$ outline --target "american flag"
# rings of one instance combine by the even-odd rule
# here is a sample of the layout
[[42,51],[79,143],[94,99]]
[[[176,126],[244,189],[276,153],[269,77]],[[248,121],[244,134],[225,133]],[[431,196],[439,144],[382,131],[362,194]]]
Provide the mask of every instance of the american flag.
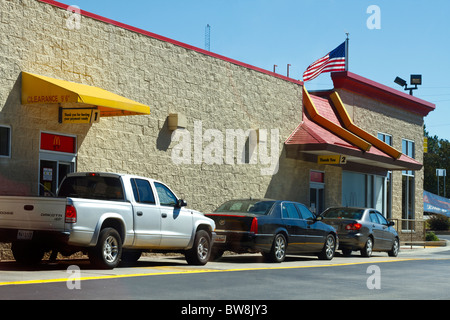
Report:
[[304,82],[312,80],[322,73],[327,72],[346,71],[346,43],[344,42],[332,51],[325,56],[319,59],[309,66],[303,75],[303,80]]

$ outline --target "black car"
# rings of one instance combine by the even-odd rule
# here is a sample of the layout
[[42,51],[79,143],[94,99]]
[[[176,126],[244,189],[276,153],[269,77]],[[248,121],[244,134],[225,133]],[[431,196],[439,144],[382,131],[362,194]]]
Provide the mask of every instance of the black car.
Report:
[[370,257],[373,251],[383,251],[387,252],[389,256],[397,256],[400,248],[399,237],[394,227],[394,222],[390,222],[384,218],[382,214],[375,209],[371,208],[339,207],[331,207],[320,214],[323,218],[323,222],[331,225],[337,230],[339,238],[339,248],[346,256],[350,255],[352,251],[360,251],[362,256]]
[[205,215],[214,220],[216,224],[216,232],[217,236],[212,249],[212,259],[219,259],[226,250],[238,253],[255,252],[261,252],[269,261],[276,262],[284,261],[286,254],[293,254],[318,255],[319,259],[329,260],[333,259],[337,243],[337,234],[334,228],[320,221],[322,217],[317,217],[302,204],[296,202],[261,199],[241,199],[226,202],[220,206],[213,213]]

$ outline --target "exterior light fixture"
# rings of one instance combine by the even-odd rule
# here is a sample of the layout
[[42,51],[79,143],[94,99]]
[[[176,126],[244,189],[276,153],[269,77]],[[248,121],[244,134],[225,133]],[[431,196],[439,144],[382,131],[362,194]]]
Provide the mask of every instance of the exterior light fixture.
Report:
[[411,82],[410,80],[411,85],[421,85],[422,83],[422,75],[411,75]]
[[411,75],[410,82],[411,85],[414,85],[414,87],[409,87],[408,89],[407,82],[407,81],[399,77],[396,77],[394,81],[397,84],[403,87],[405,91],[409,90],[410,91],[410,95],[413,95],[413,90],[415,90],[419,88],[417,86],[422,84],[422,75],[416,75],[418,74],[414,75]]
[[393,81],[397,84],[403,87],[405,87],[407,84],[407,82],[403,79],[399,77],[395,77],[397,78]]

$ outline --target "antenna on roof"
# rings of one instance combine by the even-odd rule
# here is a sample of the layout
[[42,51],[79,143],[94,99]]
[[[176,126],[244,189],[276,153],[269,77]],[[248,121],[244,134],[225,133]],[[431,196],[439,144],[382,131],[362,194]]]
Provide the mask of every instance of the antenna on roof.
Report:
[[210,51],[210,38],[211,28],[209,24],[208,23],[205,29],[205,50]]

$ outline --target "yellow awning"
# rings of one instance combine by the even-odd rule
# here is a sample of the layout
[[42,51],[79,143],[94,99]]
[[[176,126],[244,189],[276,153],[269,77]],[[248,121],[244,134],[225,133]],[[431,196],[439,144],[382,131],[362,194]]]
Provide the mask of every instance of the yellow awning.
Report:
[[25,72],[22,72],[22,104],[49,104],[76,103],[97,106],[102,117],[115,116],[135,115],[150,114],[150,107],[97,87],[61,80]]

